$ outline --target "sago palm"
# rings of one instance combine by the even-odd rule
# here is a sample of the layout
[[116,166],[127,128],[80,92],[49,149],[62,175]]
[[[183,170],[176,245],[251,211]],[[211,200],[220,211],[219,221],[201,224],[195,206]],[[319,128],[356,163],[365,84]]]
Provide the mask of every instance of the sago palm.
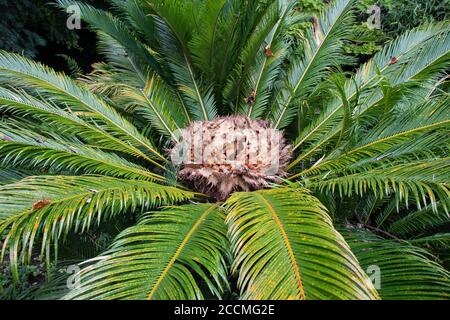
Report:
[[[355,0],[336,0],[318,17],[306,17],[294,7],[296,1],[188,0],[112,0],[112,14],[81,3],[59,0],[61,9],[77,3],[84,19],[98,34],[99,48],[106,61],[95,64],[93,73],[75,79],[15,54],[0,52],[0,159],[1,163],[0,212],[0,232],[3,252],[17,277],[18,268],[38,255],[52,261],[65,260],[56,253],[76,236],[94,232],[126,216],[129,225],[116,236],[107,251],[80,264],[79,285],[63,293],[64,299],[192,299],[215,298],[263,299],[450,299],[449,249],[450,245],[449,220],[449,97],[443,86],[450,63],[449,23],[423,25],[392,41],[353,74],[355,60],[343,54],[342,48],[352,28]],[[237,160],[236,141],[216,140],[235,130],[249,147],[255,135],[266,130],[279,134],[276,156],[258,158],[255,164],[246,157],[232,163],[216,163],[222,155]],[[211,160],[198,163],[172,161],[174,152],[196,129],[200,126],[201,144],[188,149],[188,158],[215,145]],[[297,24],[311,19],[311,29],[292,42],[292,34]],[[265,170],[276,161],[277,170]]]

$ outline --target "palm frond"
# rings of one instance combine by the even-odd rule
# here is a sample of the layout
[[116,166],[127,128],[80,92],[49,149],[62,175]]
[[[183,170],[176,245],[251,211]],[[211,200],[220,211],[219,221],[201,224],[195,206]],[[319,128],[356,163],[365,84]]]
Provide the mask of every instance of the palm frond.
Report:
[[146,47],[142,44],[128,27],[119,19],[111,14],[99,9],[95,8],[88,4],[71,0],[57,0],[58,6],[64,10],[71,5],[76,5],[80,8],[81,18],[87,22],[91,28],[107,35],[113,39],[123,47],[126,51],[126,55],[122,56],[123,59],[130,61],[131,66],[141,66],[145,70],[145,66],[150,67],[153,71],[162,76],[164,76],[162,68],[157,60]]
[[252,58],[252,68],[250,69],[248,89],[251,91],[246,95],[254,94],[254,101],[251,103],[244,103],[244,100],[240,101],[239,111],[254,119],[260,118],[265,113],[269,103],[275,83],[279,76],[281,67],[287,54],[288,46],[284,37],[284,31],[293,26],[297,21],[292,17],[293,7],[296,1],[280,1],[275,3],[279,13],[274,17],[278,19],[272,21],[271,15],[274,14],[269,12],[269,18],[266,19],[268,23],[269,31],[256,54],[255,58]]
[[21,169],[17,169],[13,167],[1,166],[0,167],[0,185],[2,185],[9,184],[22,179],[28,176],[34,175],[32,174],[37,172],[35,172]]
[[428,248],[428,249],[442,248],[447,250],[450,249],[450,233],[437,233],[430,236],[425,236],[417,237],[410,239],[406,240],[411,244],[419,246]]
[[4,88],[0,88],[0,110],[8,112],[12,115],[27,119],[31,118],[46,124],[47,128],[52,129],[56,135],[62,133],[79,137],[83,139],[87,144],[101,148],[106,148],[140,158],[142,153],[134,148],[130,148],[130,145],[108,133],[94,123],[90,123],[73,112],[60,108],[51,101],[41,98],[38,99],[28,94],[24,91],[12,91]]
[[[449,66],[448,53],[450,42],[448,38],[450,34],[448,27],[443,23],[422,26],[412,30],[387,45],[368,62],[361,67],[358,72],[346,85],[346,98],[352,102],[358,98],[359,102],[353,113],[353,118],[362,115],[382,100],[383,96],[381,89],[377,86],[380,80],[384,77],[397,86],[412,81],[416,85],[429,85],[430,78],[420,77],[420,73],[427,73],[432,78],[438,76]],[[310,146],[304,152],[309,154],[306,158],[302,153],[295,162],[296,164],[305,159],[310,157],[323,150],[325,145],[331,141],[341,130],[343,117],[343,100],[335,98],[330,100],[322,109],[321,113],[307,126],[302,130],[293,145],[294,151],[303,146]],[[423,54],[429,46],[433,46],[433,51],[428,55]],[[393,57],[397,58],[401,62],[391,63]],[[409,72],[410,67],[415,72]]]
[[[117,90],[122,87],[144,88],[149,74],[155,73],[149,68],[147,64],[133,60],[132,56],[129,55],[126,48],[109,35],[98,30],[97,35],[97,43],[98,51],[104,56],[108,64],[109,68],[107,73],[111,79],[117,81],[105,83],[105,79],[91,78],[91,80],[100,80],[96,83],[96,87],[105,91],[109,88]],[[100,70],[105,73],[105,68]],[[95,68],[93,72],[98,72]]]
[[66,170],[76,173],[95,173],[119,177],[125,177],[136,179],[164,181],[164,177],[154,173],[139,165],[133,163],[113,153],[103,151],[100,149],[87,146],[81,142],[69,141],[54,136],[46,137],[41,136],[42,131],[38,130],[39,134],[35,132],[23,128],[21,124],[15,124],[11,120],[6,123],[0,123],[0,133],[3,137],[0,141],[0,160],[3,165],[9,165],[23,168],[39,170],[43,168],[56,170],[57,171]]
[[[258,97],[267,99],[267,92],[264,92],[257,81],[263,76],[265,66],[269,67],[270,65],[267,60],[275,56],[266,41],[274,42],[269,37],[274,37],[277,28],[281,22],[280,19],[284,20],[286,12],[289,8],[283,8],[284,1],[274,1],[263,9],[260,15],[254,12],[250,16],[253,18],[248,22],[255,24],[254,29],[250,27],[248,32],[245,31],[246,41],[239,54],[237,63],[228,77],[226,86],[223,91],[223,95],[227,103],[231,104],[236,111],[244,112],[255,103]],[[277,59],[270,59],[271,62],[275,62],[274,67],[282,62],[283,51],[279,50]],[[245,102],[251,94],[254,101]],[[270,76],[274,78],[277,72]]]
[[435,210],[430,206],[411,212],[399,219],[397,219],[393,222],[387,227],[388,232],[396,235],[401,236],[426,232],[432,229],[450,223],[450,214],[443,209],[439,203],[437,205],[437,210]]
[[184,115],[180,108],[178,108],[179,102],[167,86],[160,79],[154,76],[148,79],[146,87],[142,90],[132,89],[133,88],[121,90],[121,95],[125,96],[130,100],[128,108],[129,107],[133,108],[134,113],[139,115],[150,122],[154,128],[158,130],[158,132],[176,142],[178,142],[178,138],[175,133],[178,129],[183,128],[188,124]]
[[318,164],[292,177],[293,180],[296,176],[315,174],[329,170],[354,170],[359,167],[373,164],[378,165],[383,162],[390,160],[399,161],[402,157],[412,154],[416,157],[419,155],[420,150],[424,150],[423,154],[432,150],[436,147],[441,147],[447,145],[449,141],[447,128],[450,122],[450,115],[448,112],[448,105],[450,101],[449,97],[434,100],[417,105],[412,104],[408,110],[404,110],[399,116],[390,117],[386,120],[381,122],[370,130],[354,147],[347,147],[343,149],[337,149],[332,152]]
[[146,40],[146,44],[156,51],[159,45],[156,35],[156,28],[154,20],[149,16],[151,10],[145,1],[137,0],[111,0],[109,1],[117,14],[119,16],[134,30]]
[[186,15],[180,15],[182,8],[186,6],[188,7],[182,10],[190,10],[194,16],[191,5],[191,1],[181,2],[173,0],[162,5],[153,0],[152,4],[156,14],[155,18],[158,36],[161,46],[161,50],[164,54],[172,71],[178,89],[182,92],[187,106],[194,120],[213,120],[217,114],[214,97],[212,93],[212,89],[205,86],[200,80],[195,70],[189,50],[188,45],[190,38],[189,32],[193,29],[184,24],[191,25],[192,22],[186,21]]
[[250,193],[234,193],[226,203],[229,214],[227,218],[232,249],[235,258],[233,270],[238,273],[238,283],[242,299],[377,299],[377,294],[342,237],[335,229],[323,205],[305,190],[281,188]]
[[450,158],[443,158],[431,160],[422,160],[377,168],[335,178],[329,178],[313,180],[310,183],[310,187],[322,191],[327,190],[331,192],[336,192],[341,196],[347,196],[356,195],[363,196],[367,193],[373,193],[379,197],[394,195],[396,200],[397,205],[404,200],[407,204],[411,197],[416,203],[419,208],[431,204],[434,210],[437,211],[437,202],[440,201],[445,211],[448,212],[450,195],[450,191],[448,185],[448,171],[450,167]]
[[306,39],[303,45],[304,53],[299,60],[293,61],[293,65],[287,76],[286,88],[281,90],[271,111],[270,118],[274,124],[275,128],[283,128],[290,124],[290,123],[297,113],[297,109],[291,105],[292,101],[300,95],[302,99],[306,99],[316,85],[327,76],[333,67],[337,67],[344,61],[345,61],[342,50],[343,41],[350,32],[349,26],[352,21],[351,9],[354,3],[354,0],[336,0],[317,20],[315,27],[306,34]]
[[196,66],[202,70],[205,74],[209,75],[214,73],[213,71],[217,42],[220,35],[219,26],[224,15],[224,11],[228,1],[226,0],[218,0],[206,5],[200,6],[197,13],[199,25],[195,28],[191,39],[188,44],[190,52],[192,52],[192,59]]
[[82,113],[88,117],[93,117],[95,120],[104,122],[103,130],[106,130],[117,138],[127,142],[134,152],[138,152],[148,160],[155,164],[158,163],[147,155],[147,153],[163,161],[167,160],[158,152],[151,142],[145,136],[141,135],[135,127],[104,101],[87,90],[79,86],[70,78],[60,73],[57,73],[47,67],[18,55],[4,52],[0,52],[0,83],[9,85],[14,84],[13,87],[31,89],[53,101],[64,105],[71,110]]
[[390,300],[409,299],[417,300],[430,299],[447,299],[450,295],[450,273],[436,262],[436,258],[426,251],[405,241],[385,240],[367,231],[362,230],[348,229],[343,234],[353,251],[364,268],[371,271],[374,277],[379,276],[379,292],[382,299]]
[[2,257],[5,253],[5,249],[9,249],[10,260],[16,273],[19,256],[23,262],[30,260],[35,241],[42,241],[41,254],[46,253],[48,260],[50,245],[54,243],[57,249],[57,242],[70,232],[83,232],[100,223],[128,210],[142,210],[183,201],[193,197],[193,193],[144,181],[132,180],[125,180],[102,176],[40,176],[29,177],[12,184],[0,186],[0,234],[7,234],[3,244]]
[[[81,286],[68,294],[65,299],[172,299],[203,299],[208,290],[218,298],[223,293],[227,274],[226,262],[225,257],[229,246],[226,236],[225,216],[223,210],[216,205],[208,204],[188,205],[171,208],[158,212],[146,214],[139,224],[126,230],[119,235],[109,250],[99,257],[95,259],[79,273]],[[205,284],[205,288],[201,288],[197,283],[196,279],[201,279]]]
[[266,1],[228,0],[222,11],[221,16],[216,25],[216,38],[214,44],[214,53],[215,57],[212,61],[212,72],[209,76],[215,87],[216,100],[222,105],[226,106],[228,110],[236,110],[238,105],[237,101],[244,92],[238,92],[239,83],[245,83],[245,78],[240,76],[242,70],[241,66],[245,65],[248,66],[253,63],[255,50],[259,49],[261,38],[266,31],[271,19],[263,19],[270,7],[285,1],[273,1],[272,4]]

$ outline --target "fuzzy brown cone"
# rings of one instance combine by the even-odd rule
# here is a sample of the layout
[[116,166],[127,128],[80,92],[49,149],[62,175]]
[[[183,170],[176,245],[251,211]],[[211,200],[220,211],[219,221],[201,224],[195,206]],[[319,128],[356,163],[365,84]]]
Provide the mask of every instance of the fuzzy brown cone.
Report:
[[[290,159],[291,149],[285,140],[281,131],[271,129],[267,121],[253,120],[242,116],[221,117],[211,121],[195,122],[188,127],[182,130],[182,141],[186,142],[185,156],[179,176],[188,183],[197,191],[208,195],[220,201],[226,199],[231,193],[239,191],[252,191],[267,188],[270,183],[281,183],[281,178],[286,176],[285,170]],[[180,149],[180,142],[171,150],[174,151]]]

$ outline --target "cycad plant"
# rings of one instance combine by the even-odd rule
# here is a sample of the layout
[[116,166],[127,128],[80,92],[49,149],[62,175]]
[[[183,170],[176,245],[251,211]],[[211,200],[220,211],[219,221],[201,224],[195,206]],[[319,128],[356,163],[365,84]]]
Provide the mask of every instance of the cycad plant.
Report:
[[[16,54],[0,52],[0,177],[0,233],[3,257],[10,262],[13,275],[34,256],[64,263],[64,255],[57,253],[77,236],[95,232],[127,216],[128,225],[119,233],[104,253],[80,263],[79,283],[62,293],[64,299],[202,299],[207,298],[276,299],[450,299],[449,247],[449,96],[444,87],[450,65],[450,23],[430,24],[411,30],[389,44],[355,72],[354,60],[342,53],[353,22],[355,0],[336,0],[320,16],[311,18],[311,29],[294,42],[289,35],[296,24],[309,20],[296,9],[295,1],[285,0],[112,0],[112,13],[67,0],[59,0],[61,9],[77,3],[84,19],[98,34],[99,48],[106,61],[94,65],[94,72],[76,80]],[[239,156],[226,150],[236,142],[214,140],[233,130],[243,133],[244,143],[255,142],[253,134],[269,129],[279,134],[278,155],[252,163],[245,157],[234,163],[175,163],[170,155],[197,127],[201,127],[202,144],[187,151],[189,155],[216,145],[215,158]],[[270,172],[264,169],[276,161],[278,169]]]

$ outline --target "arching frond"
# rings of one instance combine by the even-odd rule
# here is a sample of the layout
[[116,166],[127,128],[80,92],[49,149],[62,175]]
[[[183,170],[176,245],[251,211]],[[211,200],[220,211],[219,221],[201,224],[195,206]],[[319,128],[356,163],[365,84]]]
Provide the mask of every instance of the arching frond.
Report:
[[[450,42],[449,38],[450,33],[448,27],[444,24],[422,26],[408,32],[389,44],[359,69],[358,73],[346,83],[346,96],[349,101],[354,101],[358,97],[360,106],[355,109],[353,117],[357,117],[363,114],[377,104],[383,97],[382,90],[376,86],[383,76],[397,86],[411,81],[418,85],[428,85],[429,80],[440,75],[449,65],[448,53]],[[343,112],[343,105],[342,100],[337,98],[329,101],[322,109],[321,113],[307,126],[302,130],[293,145],[294,151],[303,146],[309,146],[304,152],[309,154],[305,157],[302,153],[294,163],[298,163],[306,158],[316,154],[339,133],[342,127]],[[423,52],[428,52],[427,48],[433,46],[433,51],[427,55]],[[400,60],[396,63],[391,63],[392,56]],[[428,74],[429,78],[418,76],[422,73]],[[415,72],[409,72],[411,68]]]
[[330,218],[322,204],[305,190],[280,188],[272,190],[233,194],[226,203],[229,214],[227,218],[232,249],[235,258],[233,269],[238,275],[238,285],[243,299],[377,299],[377,294],[372,285],[360,267],[358,262],[341,236],[334,228]]
[[[399,161],[404,156],[410,154],[417,156],[421,149],[429,152],[435,147],[442,147],[449,143],[449,130],[447,130],[450,123],[450,115],[448,112],[448,106],[450,102],[450,98],[445,97],[434,101],[422,103],[421,105],[411,105],[410,109],[404,111],[398,116],[389,117],[387,121],[382,121],[368,132],[355,146],[343,150],[339,149],[329,154],[323,161],[312,167],[292,177],[293,180],[296,176],[315,174],[329,170],[355,170],[359,166],[376,165],[389,160]],[[438,133],[434,132],[441,129]]]
[[41,254],[46,253],[48,258],[50,245],[57,242],[70,232],[83,232],[96,225],[128,210],[134,210],[138,208],[142,210],[183,201],[193,197],[193,193],[180,190],[172,187],[162,186],[149,182],[133,180],[125,180],[101,176],[40,176],[27,178],[12,184],[0,186],[0,234],[6,233],[6,238],[3,243],[2,257],[9,248],[10,260],[16,273],[19,255],[25,261],[30,259],[35,242],[42,242]]
[[158,46],[158,43],[156,35],[156,29],[155,24],[153,19],[149,17],[149,13],[152,9],[148,6],[146,1],[136,0],[110,0],[112,6],[120,17],[130,25],[130,27],[143,37],[146,41],[146,44],[155,50]]
[[92,72],[84,75],[79,78],[79,81],[83,83],[89,90],[95,94],[104,96],[114,100],[117,95],[118,95],[121,88],[128,88],[130,82],[122,83],[123,74],[119,73],[115,67],[108,63],[104,62],[100,62],[92,64]]
[[352,229],[347,229],[343,234],[361,264],[378,286],[378,291],[383,299],[389,300],[410,299],[416,300],[431,299],[448,299],[450,296],[450,273],[437,263],[435,258],[425,250],[412,245],[405,241],[385,240],[376,236],[370,232]]
[[3,165],[7,164],[29,169],[35,169],[50,168],[54,170],[68,170],[74,173],[95,173],[119,177],[126,177],[136,179],[164,181],[164,177],[154,173],[115,154],[87,146],[80,142],[69,141],[55,137],[43,137],[38,133],[22,128],[18,125],[9,121],[10,124],[0,123],[0,133],[3,137],[0,141],[0,161]]
[[[435,249],[440,247],[447,250],[450,249],[450,233],[437,233],[430,236],[423,236],[410,239],[406,240],[410,243],[414,245],[425,247],[434,251]],[[431,247],[434,246],[435,248]],[[441,258],[440,255],[439,258]]]
[[176,131],[181,128],[183,128],[188,124],[176,98],[166,85],[158,77],[153,77],[149,79],[148,78],[146,87],[142,90],[134,89],[126,89],[122,90],[121,95],[125,96],[130,100],[129,107],[134,108],[134,113],[140,115],[146,120],[150,121],[151,125],[160,133],[175,142],[178,142],[178,137],[176,135]]
[[36,172],[26,170],[16,169],[12,167],[2,166],[0,166],[0,185],[3,185],[12,183],[28,176],[32,175]]
[[[276,81],[280,73],[280,69],[286,56],[288,47],[285,40],[283,31],[296,24],[296,19],[290,16],[293,11],[293,7],[296,1],[280,1],[273,4],[278,12],[278,16],[268,11],[268,17],[264,21],[269,29],[267,34],[254,58],[252,58],[249,78],[248,89],[252,92],[248,92],[247,97],[254,94],[254,101],[248,102],[244,100],[240,101],[241,107],[237,109],[251,118],[256,119],[262,117],[266,111]],[[278,19],[273,19],[273,16]]]
[[14,87],[20,87],[33,88],[37,93],[47,97],[53,101],[64,105],[71,110],[82,113],[86,117],[92,117],[97,121],[105,122],[102,128],[117,138],[127,142],[134,151],[139,153],[148,160],[156,164],[157,163],[145,154],[149,153],[153,157],[165,162],[165,158],[161,155],[147,138],[138,132],[136,128],[109,105],[98,97],[78,85],[70,78],[62,74],[56,72],[42,65],[15,54],[0,52],[0,83],[5,84],[14,84]]
[[403,200],[408,203],[410,197],[414,200],[419,208],[430,203],[436,212],[438,200],[447,212],[450,205],[450,192],[448,184],[448,171],[450,167],[450,158],[442,158],[433,160],[423,160],[383,167],[343,176],[336,178],[331,178],[312,180],[310,186],[319,190],[328,190],[332,192],[337,191],[340,196],[346,195],[347,196],[357,195],[364,196],[365,193],[374,193],[378,196],[394,195],[397,204]]
[[437,204],[437,210],[435,210],[430,206],[411,212],[399,219],[397,219],[388,226],[387,229],[390,233],[401,236],[413,234],[422,233],[434,228],[440,226],[450,223],[450,214],[443,209],[440,204]]
[[[237,109],[239,99],[248,92],[243,92],[246,86],[241,86],[246,80],[244,76],[241,77],[244,65],[248,67],[247,72],[253,66],[255,57],[256,51],[262,50],[260,41],[263,41],[264,33],[270,30],[271,19],[266,19],[268,10],[279,3],[287,1],[272,1],[272,3],[265,1],[255,1],[227,0],[220,17],[216,25],[216,36],[213,49],[214,55],[212,62],[212,72],[208,76],[215,85],[215,92],[217,101],[221,101],[227,112]],[[242,87],[242,92],[237,88]],[[269,12],[269,16],[273,16]]]
[[187,10],[191,10],[194,18],[194,13],[191,7],[192,3],[188,1],[181,3],[178,1],[171,1],[164,4],[165,5],[158,4],[154,1],[152,4],[157,16],[155,18],[158,36],[161,46],[161,50],[164,54],[172,71],[177,87],[183,94],[187,106],[194,120],[213,120],[217,114],[215,103],[211,88],[203,84],[196,73],[188,47],[188,43],[190,38],[189,33],[190,29],[183,29],[187,26],[182,27],[184,23],[190,24],[193,22],[186,22],[186,15],[180,15],[183,6],[188,6]]
[[[400,56],[392,55],[388,58],[384,55],[383,62],[379,61],[379,56],[374,56],[373,64],[370,67],[374,70],[368,71],[383,75],[380,80],[387,79],[392,85],[397,86],[410,82],[420,90],[420,86],[428,87],[439,81],[450,65],[450,28],[444,24],[439,24],[427,28],[430,30],[435,29],[442,30],[429,38],[425,38],[423,42],[414,46],[411,51],[402,53]],[[380,91],[372,89],[372,92],[362,95],[360,104],[355,110],[355,116],[359,117],[370,111],[371,107],[381,100],[382,96]],[[357,83],[365,83],[370,82],[370,78],[366,78],[367,74],[358,73],[355,78]],[[378,69],[381,64],[388,60],[386,67],[381,70]],[[392,57],[397,59],[397,63],[392,63]],[[409,34],[399,38],[400,41]],[[391,48],[392,44],[386,48]]]
[[194,33],[188,45],[192,56],[193,61],[197,67],[199,67],[205,74],[210,75],[214,73],[213,71],[215,60],[215,53],[220,36],[219,26],[222,22],[222,21],[228,0],[217,0],[206,5],[200,6],[197,13],[199,25],[194,29]]
[[[109,67],[108,70],[104,67],[99,70],[99,64],[96,65],[94,69],[94,75],[100,71],[105,75],[108,75],[112,82],[104,82],[108,79],[100,79],[91,75],[88,79],[92,82],[94,79],[98,81],[94,84],[97,92],[119,90],[120,88],[125,87],[144,88],[149,74],[153,74],[154,73],[147,64],[140,62],[134,61],[128,53],[126,48],[109,35],[98,30],[97,35],[98,40],[97,43],[98,51],[103,55],[104,55]],[[93,88],[92,84],[89,88]]]
[[106,148],[109,150],[121,152],[133,156],[141,158],[142,152],[130,147],[130,145],[105,131],[100,127],[83,119],[75,113],[61,108],[49,101],[42,98],[37,99],[23,91],[12,91],[4,88],[0,88],[0,109],[8,112],[15,116],[41,121],[57,135],[62,133],[71,135],[82,138],[87,144],[101,148]]
[[297,113],[297,109],[291,104],[296,97],[300,96],[304,99],[310,94],[315,86],[328,75],[331,69],[340,65],[344,60],[342,49],[343,41],[349,33],[351,28],[349,27],[352,20],[351,9],[354,3],[354,0],[338,0],[331,5],[316,21],[314,29],[308,31],[303,47],[304,52],[300,59],[292,62],[293,68],[289,71],[285,89],[281,90],[271,110],[270,118],[276,128],[284,128],[289,125],[293,118]]
[[[271,48],[273,38],[281,21],[285,19],[287,8],[282,7],[287,5],[285,2],[275,1],[266,6],[262,11],[260,20],[254,18],[259,15],[255,12],[249,15],[254,19],[250,19],[249,24],[259,22],[252,28],[248,28],[249,32],[244,33],[248,38],[240,51],[237,62],[227,80],[227,84],[223,91],[223,95],[227,103],[230,103],[235,111],[249,113],[248,108],[253,106],[256,102],[258,98],[267,100],[268,92],[264,92],[260,81],[266,67],[270,67],[269,58],[274,67],[279,66],[285,53],[280,47],[272,49],[277,51],[278,57],[276,58]],[[270,81],[274,82],[275,71]],[[292,5],[288,7],[292,10]],[[271,43],[266,44],[266,40]]]
[[145,70],[148,66],[155,72],[163,77],[163,70],[156,58],[151,53],[138,39],[128,27],[118,18],[102,10],[93,7],[85,3],[71,0],[57,0],[58,6],[64,10],[71,5],[76,5],[80,8],[81,18],[87,22],[91,28],[107,35],[113,39],[126,50],[126,56],[121,57],[129,61],[131,66],[140,66]]
[[[65,299],[146,299],[150,300],[171,299],[203,299],[208,290],[217,297],[221,296],[226,285],[227,270],[225,257],[229,246],[226,237],[225,214],[217,205],[207,204],[200,204],[175,207],[145,215],[139,224],[126,230],[119,235],[110,249],[101,256],[95,259],[79,273],[81,286],[68,294]],[[197,283],[197,279],[201,279],[205,284],[205,288],[201,288]]]

